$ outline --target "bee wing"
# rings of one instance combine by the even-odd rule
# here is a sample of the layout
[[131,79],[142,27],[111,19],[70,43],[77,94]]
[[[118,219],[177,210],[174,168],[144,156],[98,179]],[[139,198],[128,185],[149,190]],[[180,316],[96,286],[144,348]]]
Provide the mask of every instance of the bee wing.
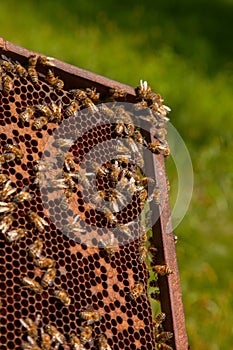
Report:
[[105,240],[100,239],[99,242],[99,247],[101,248],[105,248],[107,246],[107,242],[103,241]]
[[114,237],[115,238],[113,234],[111,234],[110,241],[110,245],[113,245],[114,241]]
[[5,202],[0,202],[0,206],[7,206],[9,204]]
[[113,207],[114,212],[119,212],[119,208],[118,204],[116,200],[112,201],[111,205],[112,203],[112,209]]
[[20,318],[20,322],[24,328],[28,329],[28,325],[27,324],[22,318]]
[[1,54],[1,58],[4,60],[8,61],[9,63],[10,59],[3,54]]
[[48,222],[43,218],[41,217],[39,217],[39,221],[45,226],[49,226]]

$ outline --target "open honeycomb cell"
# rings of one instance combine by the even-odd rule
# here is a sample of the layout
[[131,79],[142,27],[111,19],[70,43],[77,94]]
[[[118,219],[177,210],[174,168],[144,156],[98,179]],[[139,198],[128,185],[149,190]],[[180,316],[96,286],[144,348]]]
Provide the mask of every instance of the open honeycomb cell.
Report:
[[[122,89],[104,89],[97,84],[95,90],[87,79],[74,85],[71,78],[62,76],[65,87],[60,89],[61,77],[54,74],[53,80],[48,81],[48,70],[57,72],[55,63],[38,64],[43,56],[37,56],[37,65],[30,65],[30,60],[5,51],[1,61],[0,120],[1,141],[0,146],[0,241],[3,248],[0,252],[1,277],[0,284],[1,350],[14,349],[92,349],[173,349],[173,340],[169,338],[156,344],[154,335],[165,330],[160,322],[157,332],[154,327],[151,301],[148,295],[148,280],[152,278],[145,258],[140,258],[142,242],[142,218],[145,222],[145,198],[141,194],[149,189],[146,183],[141,185],[142,172],[139,177],[138,154],[134,150],[130,160],[122,151],[116,152],[117,147],[132,139],[129,122],[119,123],[119,118],[126,118],[126,114],[118,104],[131,99]],[[101,104],[106,108],[108,103],[113,104],[113,112],[100,124]],[[129,201],[119,194],[123,187],[132,188]],[[43,340],[43,332],[51,336],[46,346]],[[35,69],[39,76],[35,77],[29,74],[30,68]],[[22,74],[18,73],[16,67],[20,58]],[[141,90],[135,102],[144,101],[140,96]],[[32,333],[31,326],[37,329],[36,335]],[[161,120],[159,129],[163,130],[164,124]],[[57,334],[52,333],[51,327],[55,327]],[[87,319],[82,315],[85,311],[88,315]],[[76,343],[71,341],[76,335]],[[30,328],[26,322],[32,322]],[[93,321],[93,314],[98,318]]]

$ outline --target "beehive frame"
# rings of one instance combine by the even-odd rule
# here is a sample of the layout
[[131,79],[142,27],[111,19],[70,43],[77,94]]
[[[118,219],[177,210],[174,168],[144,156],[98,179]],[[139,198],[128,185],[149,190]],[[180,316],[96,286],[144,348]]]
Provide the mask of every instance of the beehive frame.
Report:
[[[69,291],[72,301],[69,308],[62,307],[51,294],[51,290],[44,290],[42,297],[19,288],[20,280],[24,275],[35,276],[33,261],[28,255],[27,248],[35,240],[30,224],[26,224],[31,235],[14,245],[5,244],[3,235],[0,242],[4,245],[1,254],[1,267],[3,271],[1,281],[1,345],[3,350],[19,348],[24,335],[19,319],[27,317],[35,318],[35,314],[39,313],[43,314],[43,324],[51,322],[63,331],[67,338],[70,332],[76,332],[82,324],[80,320],[76,321],[81,308],[85,308],[88,303],[94,305],[95,310],[100,308],[104,319],[102,323],[95,326],[93,337],[104,332],[113,338],[108,341],[112,349],[154,349],[153,330],[150,305],[147,297],[138,305],[134,301],[130,304],[125,298],[125,293],[119,290],[118,283],[123,283],[129,278],[128,274],[122,270],[120,260],[125,264],[125,257],[129,252],[128,248],[121,250],[116,260],[109,263],[103,253],[88,255],[86,246],[81,254],[76,248],[78,244],[66,237],[62,238],[56,234],[56,228],[51,225],[50,231],[45,233],[46,254],[57,258],[56,263],[60,274],[55,278],[55,285],[64,287]],[[21,145],[25,145],[24,151],[27,156],[27,166],[23,165],[20,160],[11,168],[10,163],[3,167],[5,170],[21,189],[25,186],[29,186],[28,171],[39,158],[33,158],[34,153],[41,154],[46,141],[45,134],[52,134],[52,127],[42,131],[30,131],[30,128],[19,128],[17,117],[29,100],[33,100],[37,103],[46,97],[52,98],[57,94],[68,106],[69,100],[66,91],[77,88],[95,87],[103,96],[108,94],[110,88],[118,88],[127,91],[126,101],[132,103],[137,102],[135,90],[131,87],[89,72],[54,59],[56,73],[65,83],[64,91],[55,92],[44,83],[36,90],[31,82],[29,90],[22,86],[21,79],[16,79],[20,83],[14,85],[16,90],[8,96],[1,95],[1,141],[3,146],[8,139],[17,139]],[[184,350],[188,349],[176,256],[174,238],[172,231],[164,158],[162,154],[154,154],[150,171],[155,176],[156,182],[166,196],[166,202],[153,229],[153,245],[158,249],[157,264],[166,264],[173,272],[170,276],[158,276],[161,299],[161,310],[167,315],[163,325],[164,330],[173,332],[174,336],[169,344],[175,349]],[[0,53],[26,67],[29,57],[34,53],[8,42],[0,38]],[[106,280],[114,277],[112,272],[108,271],[109,264],[118,271],[119,279],[112,283],[112,291],[119,294],[119,300],[111,301],[110,290]],[[18,210],[18,219],[21,225],[25,224],[24,218],[28,208],[20,203]],[[42,204],[34,188],[35,201],[34,206],[39,212],[43,212]],[[89,282],[86,271],[99,271],[100,276],[93,276]],[[142,321],[143,327],[136,325],[133,321],[135,313]],[[141,271],[140,280],[147,281],[146,266]],[[65,265],[71,265],[64,278],[61,272]],[[85,348],[96,348],[96,343],[86,343]],[[110,317],[111,313],[119,314],[115,320]],[[126,290],[130,286],[125,282]],[[85,295],[88,289],[92,291]],[[79,258],[85,260],[80,263]],[[87,304],[83,301],[88,298]],[[159,207],[154,210],[160,211]]]

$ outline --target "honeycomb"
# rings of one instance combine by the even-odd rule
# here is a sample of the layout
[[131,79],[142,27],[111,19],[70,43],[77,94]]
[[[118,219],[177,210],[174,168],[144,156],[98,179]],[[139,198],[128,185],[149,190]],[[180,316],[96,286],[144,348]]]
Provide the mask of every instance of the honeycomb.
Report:
[[[0,203],[1,250],[0,254],[1,278],[0,284],[1,350],[18,349],[126,349],[172,349],[169,334],[163,336],[163,329],[156,335],[152,318],[152,309],[147,290],[150,274],[146,263],[140,254],[143,238],[141,232],[145,198],[141,198],[142,187],[134,192],[126,206],[119,194],[117,184],[123,176],[130,182],[134,174],[138,174],[137,153],[129,160],[124,154],[116,155],[119,144],[123,147],[129,128],[119,124],[115,117],[119,103],[127,101],[126,95],[120,90],[103,92],[79,85],[75,88],[90,94],[90,98],[80,99],[77,109],[69,110],[77,97],[77,92],[62,86],[58,78],[46,80],[47,71],[53,72],[53,65],[40,64],[30,67],[41,72],[37,77],[28,74],[30,65],[22,60],[26,73],[15,68],[19,65],[8,52],[8,57],[2,55],[1,66],[0,116],[1,140],[0,158],[1,166]],[[105,125],[98,124],[100,111],[97,105],[102,103],[113,106],[113,120],[107,115]],[[57,108],[56,118],[49,118],[44,110],[45,106]],[[59,332],[57,337],[51,331],[52,325]],[[40,248],[33,252],[34,244],[41,244]],[[106,142],[111,142],[106,155]],[[49,338],[46,346],[44,338],[44,333]],[[114,166],[118,170],[115,178],[113,172]],[[85,312],[89,315],[86,319],[81,315]],[[139,173],[139,184],[144,175]],[[150,286],[158,287],[155,280]],[[31,331],[33,327],[38,329],[35,334]],[[100,165],[97,169],[93,159]],[[137,102],[144,100],[142,95]],[[94,314],[98,319],[92,320]],[[5,222],[8,217],[11,223]],[[148,188],[149,182],[143,187]]]

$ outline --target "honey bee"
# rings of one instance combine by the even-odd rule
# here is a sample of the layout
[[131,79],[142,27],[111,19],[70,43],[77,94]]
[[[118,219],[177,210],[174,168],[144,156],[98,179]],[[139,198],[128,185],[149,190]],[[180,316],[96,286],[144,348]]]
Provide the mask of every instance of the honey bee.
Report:
[[79,171],[74,173],[76,177],[77,177],[79,182],[83,187],[88,188],[90,187],[90,182],[88,178],[88,174],[89,175],[93,173],[85,173],[81,168]]
[[49,68],[46,78],[46,80],[50,86],[51,85],[53,88],[58,89],[62,89],[64,86],[64,82],[60,79],[57,77],[55,77],[54,72],[50,69]]
[[62,148],[69,148],[73,145],[74,141],[72,139],[58,138],[56,139],[55,140],[53,144],[55,147]]
[[42,269],[45,268],[50,268],[55,266],[55,262],[50,258],[42,257],[41,254],[39,258],[34,260],[34,265]]
[[[140,111],[143,110],[148,107],[148,105],[147,101],[143,100],[142,101],[135,103],[134,106],[136,110],[136,111]],[[141,119],[141,116],[140,117]]]
[[167,134],[167,130],[164,128],[166,127],[162,128],[161,128],[155,132],[154,137],[154,138],[159,139],[163,141],[164,141]]
[[63,178],[65,183],[68,187],[68,188],[73,190],[75,187],[75,182],[73,181],[73,177],[75,177],[75,174],[69,173],[63,173]]
[[132,230],[131,232],[130,227],[133,223],[134,222],[130,222],[126,224],[119,224],[118,226],[121,232],[123,232],[123,234],[125,234],[128,238],[132,238]]
[[140,205],[144,205],[144,203],[147,198],[148,194],[147,190],[143,188],[139,193]]
[[39,232],[43,232],[44,228],[44,226],[48,226],[48,223],[41,217],[36,213],[32,211],[29,211],[28,214],[29,220],[34,224],[36,228]]
[[91,108],[89,109],[93,112],[97,112],[99,111],[97,106],[94,104],[90,98],[86,97],[82,102],[83,106],[86,108]]
[[116,149],[116,151],[126,154],[129,153],[129,148],[121,144],[117,144]]
[[98,206],[100,206],[102,203],[106,195],[105,191],[101,190],[97,191],[94,195],[91,196],[91,202]]
[[6,233],[6,241],[9,242],[14,242],[19,240],[25,236],[29,234],[28,233],[26,230],[22,228],[18,228],[18,229],[10,231]]
[[65,189],[65,197],[61,204],[63,204],[65,207],[64,200],[68,203],[70,203],[73,195],[73,190],[69,189]]
[[14,211],[16,209],[17,205],[15,203],[9,202],[0,202],[0,213],[6,213],[12,211]]
[[36,55],[32,55],[29,57],[28,64],[28,74],[32,82],[33,83],[37,84],[38,82],[38,74],[36,70],[37,58],[37,56]]
[[2,185],[6,183],[9,179],[9,176],[5,174],[1,173],[0,176],[0,185]]
[[30,290],[35,292],[36,293],[41,293],[42,291],[43,290],[41,285],[36,281],[32,279],[27,277],[23,277],[23,279],[21,281],[23,285],[23,287],[30,289]]
[[85,91],[81,89],[75,89],[68,91],[73,95],[75,99],[81,102],[82,101],[87,98],[87,95]]
[[99,112],[106,114],[107,117],[113,118],[115,114],[113,110],[109,108],[106,104],[102,103],[99,105],[98,106]]
[[64,345],[66,342],[66,340],[63,334],[57,330],[54,326],[50,325],[47,325],[46,328],[46,330],[51,337],[52,337],[51,342],[51,343],[55,341],[56,342],[60,344],[60,345]]
[[111,212],[111,210],[105,207],[102,210],[103,213],[106,219],[108,225],[109,224],[115,224],[117,223],[117,219],[115,215]]
[[29,66],[28,69],[28,74],[32,82],[32,83],[37,84],[38,82],[38,74],[36,68],[32,66]]
[[149,196],[148,201],[149,202],[153,201],[154,199],[155,204],[159,205],[160,203],[161,192],[159,188],[160,187],[155,187],[152,194]]
[[52,286],[54,282],[54,281],[57,271],[56,269],[51,267],[52,268],[48,268],[48,269],[44,274],[41,281],[41,285],[44,287]]
[[46,80],[47,81],[49,85],[54,86],[57,80],[57,79],[54,74],[53,70],[49,69],[47,73]]
[[29,200],[34,197],[33,196],[33,195],[26,191],[27,188],[23,188],[25,189],[21,191],[21,192],[14,196],[13,201],[17,203],[22,203],[24,201]]
[[53,170],[54,169],[54,165],[53,163],[42,160],[38,160],[40,161],[37,161],[37,163],[33,168],[34,171],[39,172],[45,172],[49,170]]
[[60,300],[65,306],[69,306],[71,302],[71,300],[67,293],[64,289],[58,289],[53,292],[54,296]]
[[[154,114],[151,110],[147,110],[148,112],[148,114],[144,115],[140,115],[140,119],[144,120],[152,124],[153,125],[157,125],[157,120]],[[147,101],[146,103],[146,108],[147,106]]]
[[52,188],[63,189],[68,189],[69,187],[64,178],[59,178],[57,179],[48,179],[47,182],[47,186]]
[[38,118],[33,122],[32,127],[37,130],[41,130],[42,128],[48,124],[48,119],[46,117],[42,116]]
[[86,94],[91,100],[98,101],[100,96],[100,94],[96,92],[96,88],[86,88],[85,93],[86,91]]
[[41,343],[40,341],[41,350],[51,350],[52,348],[51,343],[51,339],[50,335],[44,332],[43,328],[41,328]]
[[63,88],[64,86],[64,82],[60,79],[57,78],[55,84],[54,83],[54,88],[59,90]]
[[131,300],[136,300],[142,295],[144,287],[142,283],[138,283],[134,285],[129,293],[129,296]]
[[156,265],[152,266],[153,271],[158,274],[162,276],[168,275],[173,273],[173,272],[170,268],[165,265]]
[[87,325],[87,326],[80,327],[80,332],[81,330],[80,336],[80,340],[82,344],[84,344],[91,341],[92,339],[92,327]]
[[27,70],[18,62],[17,62],[14,67],[15,72],[18,76],[22,78],[26,78],[28,74]]
[[38,320],[40,315],[38,314],[36,318],[35,322],[30,318],[22,319],[21,317],[20,321],[23,327],[27,329],[27,331],[28,335],[34,339],[37,339],[38,337],[38,331],[37,326]]
[[160,292],[156,291],[157,292],[152,292],[150,295],[151,298],[156,301],[160,302]]
[[97,162],[93,162],[91,165],[92,170],[96,172],[97,174],[97,176],[106,176],[109,172],[109,170],[105,168],[100,166]]
[[30,106],[31,107],[27,107],[24,111],[20,113],[20,119],[23,123],[28,122],[30,121],[33,116],[35,111],[34,107]]
[[104,336],[106,335],[100,334],[97,339],[98,347],[99,350],[111,350],[111,348],[108,343],[107,340],[108,339]]
[[[116,188],[120,191],[124,193],[128,190],[126,189],[131,186],[130,181],[131,180],[129,180],[124,176],[122,176],[118,182],[117,181],[117,185]],[[134,191],[133,189],[132,193],[136,190],[136,186],[134,184]],[[133,182],[133,179],[132,180]]]
[[135,90],[136,94],[139,98],[146,99],[147,99],[148,95],[151,91],[151,87],[148,85],[147,81],[140,80],[140,84],[139,85]]
[[76,215],[72,223],[68,224],[66,228],[63,229],[66,231],[72,231],[76,233],[77,232],[86,232],[85,229],[82,228],[80,222],[77,221],[81,218],[80,217],[79,215]]
[[30,57],[29,55],[28,62],[28,66],[33,67],[35,67],[37,63],[37,59],[38,59],[36,55],[31,55]]
[[166,314],[162,312],[160,312],[155,318],[153,321],[153,325],[157,330],[160,326],[162,322],[163,323],[166,317]]
[[97,312],[92,309],[94,308],[90,308],[86,310],[80,312],[80,318],[86,321],[86,324],[89,325],[93,324],[95,322],[99,322],[101,318],[101,315]]
[[156,342],[165,342],[169,340],[173,337],[173,333],[171,332],[169,332],[165,331],[167,332],[162,332],[157,335],[156,336],[155,338]]
[[0,157],[0,165],[5,164],[3,163],[14,161],[15,159],[15,154],[13,153],[4,153],[6,154],[1,154]]
[[114,257],[115,253],[115,252],[113,245],[114,237],[112,234],[111,237],[109,241],[105,241],[101,239],[99,241],[101,249],[103,247],[108,257],[111,259]]
[[122,205],[124,205],[126,201],[126,199],[124,195],[116,189],[114,188],[109,191],[109,195],[108,199],[111,204],[112,208],[115,212],[118,212],[119,210],[118,202]]
[[174,349],[170,346],[162,342],[160,344],[159,342],[157,346],[158,350],[172,350]]
[[60,122],[62,118],[62,112],[61,114],[62,108],[62,104],[60,100],[57,104],[53,102],[50,104],[50,108],[52,112],[52,116],[51,116],[47,119],[51,122]]
[[133,123],[127,123],[126,125],[125,123],[125,127],[124,129],[126,136],[126,137],[130,137],[134,135],[135,133],[135,127]]
[[9,60],[6,56],[2,55],[2,58],[5,58],[0,60],[0,65],[2,69],[6,72],[8,72],[13,73],[14,71],[14,64],[11,62]]
[[53,118],[53,114],[50,108],[48,108],[50,107],[45,104],[47,103],[43,103],[35,106],[37,111],[41,114],[45,116],[48,120],[51,118]]
[[140,153],[139,149],[137,145],[133,139],[132,137],[128,137],[126,140],[129,146],[129,150],[130,148],[132,152],[138,154],[136,153]]
[[148,144],[148,149],[152,151],[154,153],[160,153],[166,157],[170,155],[170,150],[168,145],[166,141],[164,139],[163,143],[161,143],[157,140],[155,140]]
[[40,172],[38,172],[35,176],[33,183],[37,186],[39,187],[43,182],[45,179],[45,174]]
[[9,214],[9,215],[3,217],[3,219],[1,219],[0,224],[0,230],[3,234],[7,232],[10,228],[13,222],[13,218],[12,215]]
[[71,117],[72,115],[76,115],[75,114],[80,108],[80,107],[77,101],[72,101],[65,109],[64,113],[69,117]]
[[135,130],[133,134],[133,137],[135,141],[141,145],[147,145],[146,141],[143,137],[139,130]]
[[119,158],[117,158],[119,163],[122,164],[128,164],[130,159],[131,159],[131,155],[129,154],[125,154],[127,155],[121,155],[117,157]]
[[127,94],[128,93],[124,90],[116,87],[117,88],[111,88],[109,91],[109,92],[111,96],[111,98],[115,99],[120,98],[125,98]]
[[147,254],[147,250],[146,245],[141,243],[141,245],[140,245],[138,250],[139,254],[138,260],[141,264],[142,263],[146,260]]
[[36,344],[37,343],[31,340],[30,342],[22,342],[21,344],[21,348],[24,350],[41,350],[41,348]]
[[157,255],[158,251],[158,249],[154,247],[150,246],[149,245],[148,250],[154,257]]
[[115,183],[116,181],[117,183],[120,173],[121,169],[120,168],[118,165],[118,161],[115,161],[113,165],[112,163],[110,170],[111,169],[110,177],[109,175],[111,181]]
[[24,156],[23,152],[21,150],[15,143],[14,141],[14,144],[7,144],[4,146],[4,150],[5,152],[9,152],[14,154],[16,159],[22,159]]
[[116,134],[116,135],[121,136],[124,134],[125,126],[123,122],[118,122],[116,125],[115,130],[114,130]]
[[131,120],[132,113],[131,113],[125,109],[126,108],[122,105],[118,105],[120,104],[118,102],[115,106],[114,104],[114,110],[116,119],[118,119],[122,121],[126,124],[131,124],[132,122],[132,118]]
[[65,156],[65,163],[64,161],[65,167],[68,172],[75,169],[75,163],[72,156],[68,154],[68,155]]
[[[70,200],[69,200],[65,197],[63,197],[60,203],[60,207],[63,211],[64,209],[64,211],[69,209],[69,206]],[[72,193],[73,195],[73,192]]]
[[12,90],[13,86],[13,80],[10,76],[6,75],[5,75],[3,76],[2,77],[3,93],[4,95],[8,95],[11,90]]
[[40,64],[44,66],[48,66],[51,67],[55,66],[54,61],[53,63],[54,59],[53,57],[43,56],[44,55],[40,56],[39,56],[37,61],[39,65]]
[[71,345],[73,350],[84,350],[84,347],[80,340],[75,334],[71,334],[70,337],[70,345]]

